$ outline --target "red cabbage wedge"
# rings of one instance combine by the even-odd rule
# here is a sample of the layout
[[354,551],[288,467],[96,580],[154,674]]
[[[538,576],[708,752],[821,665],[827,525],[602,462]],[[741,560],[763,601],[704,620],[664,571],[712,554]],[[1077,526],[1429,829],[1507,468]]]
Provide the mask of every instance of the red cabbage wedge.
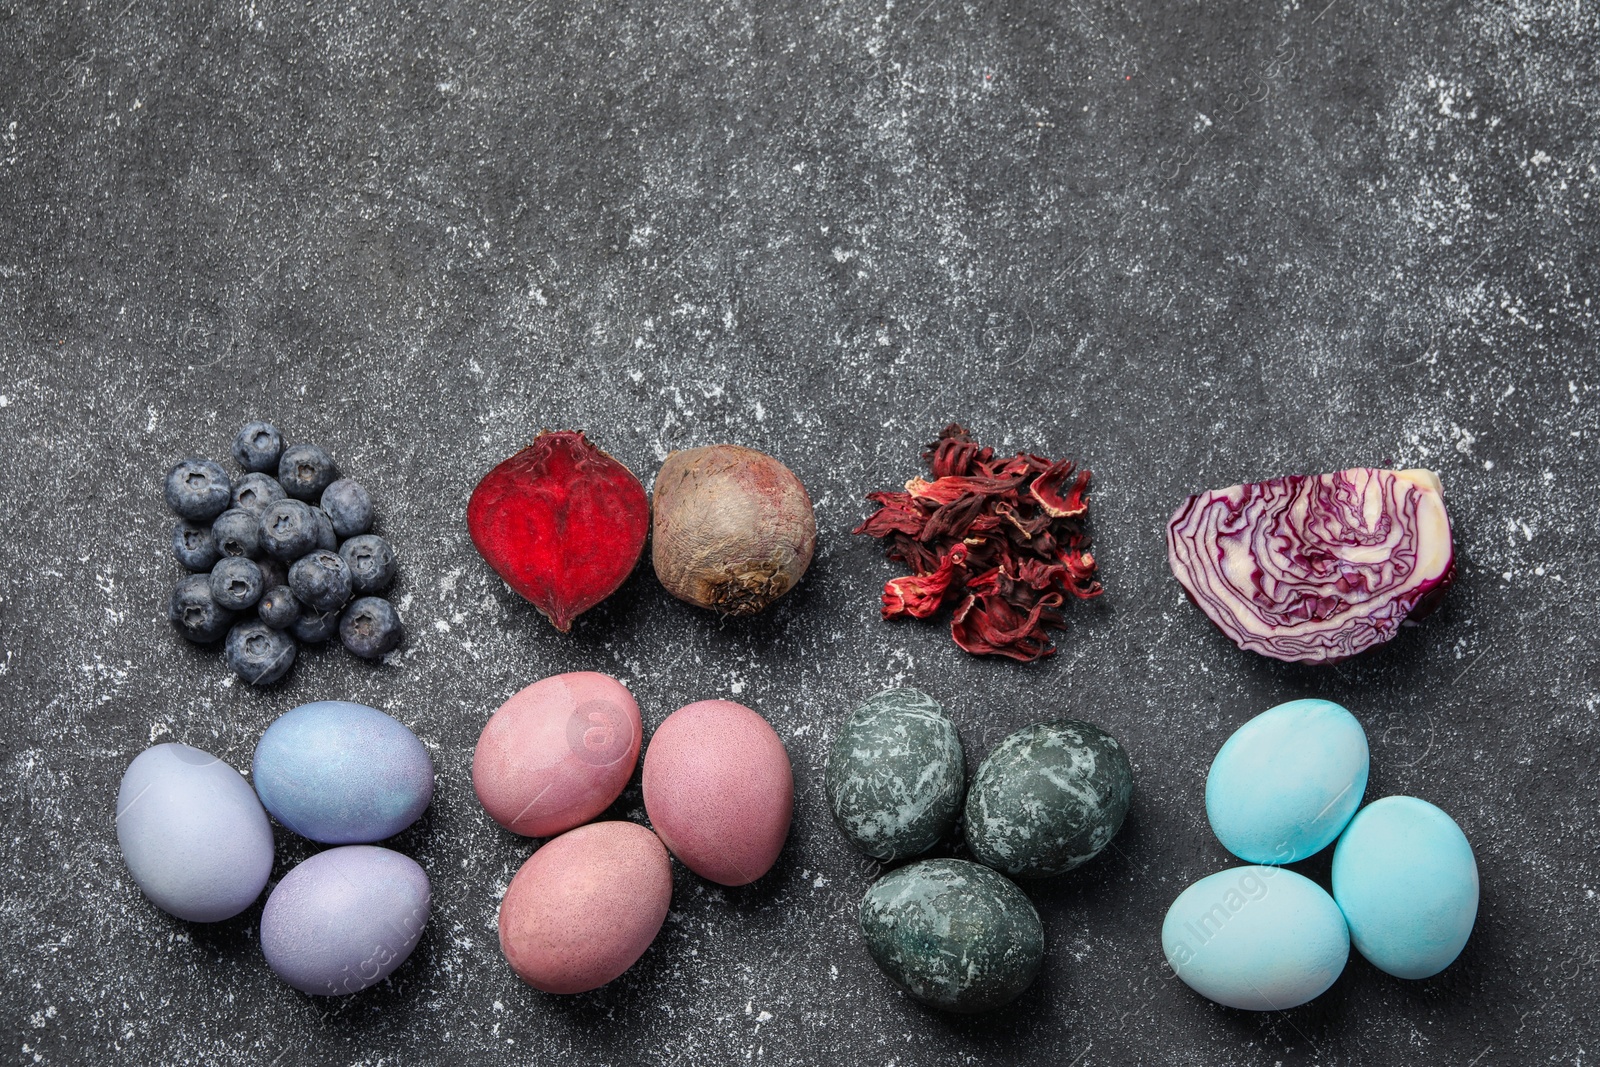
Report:
[[1238,646],[1285,662],[1335,663],[1390,640],[1402,625],[1411,624],[1434,608],[1455,576],[1453,542],[1438,477],[1432,471],[1355,468],[1331,474],[1285,477],[1192,495],[1175,513],[1167,527],[1169,565],[1191,599]]

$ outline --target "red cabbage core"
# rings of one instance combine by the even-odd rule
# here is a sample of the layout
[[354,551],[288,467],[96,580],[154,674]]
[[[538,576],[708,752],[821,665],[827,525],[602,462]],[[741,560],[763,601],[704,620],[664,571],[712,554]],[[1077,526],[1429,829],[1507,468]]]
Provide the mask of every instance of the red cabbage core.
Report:
[[1192,495],[1177,511],[1167,527],[1169,565],[1186,592],[1220,630],[1240,647],[1288,662],[1335,663],[1391,639],[1400,627],[1433,609],[1454,577],[1453,543],[1438,478],[1432,471],[1356,468],[1331,474],[1285,477]]

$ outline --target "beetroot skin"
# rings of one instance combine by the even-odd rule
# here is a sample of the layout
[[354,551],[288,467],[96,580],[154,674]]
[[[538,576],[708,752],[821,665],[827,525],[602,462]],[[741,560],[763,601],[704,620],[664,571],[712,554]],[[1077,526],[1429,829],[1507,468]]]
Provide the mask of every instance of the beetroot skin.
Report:
[[612,594],[632,572],[642,554],[650,524],[650,505],[642,484],[626,467],[588,442],[581,431],[542,432],[533,444],[494,467],[475,488],[467,508],[467,526],[474,544],[489,565],[517,592],[533,603],[559,631],[568,632],[574,619]]
[[744,616],[760,612],[796,585],[813,559],[816,541],[816,525],[811,501],[798,477],[774,457],[737,445],[717,445],[672,452],[656,477],[652,557],[654,569],[663,586],[677,598],[724,615]]

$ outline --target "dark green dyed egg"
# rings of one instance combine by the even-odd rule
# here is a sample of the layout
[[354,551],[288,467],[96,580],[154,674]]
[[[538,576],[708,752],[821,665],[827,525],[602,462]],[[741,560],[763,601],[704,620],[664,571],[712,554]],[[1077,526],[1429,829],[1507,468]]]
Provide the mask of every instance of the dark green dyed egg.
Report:
[[964,791],[964,755],[956,727],[936,701],[916,689],[900,688],[879,692],[859,707],[844,722],[829,754],[824,786],[836,824],[852,844],[871,857],[886,861],[905,859],[926,851],[950,831],[959,815]]
[[1093,725],[1067,718],[1030,725],[1005,738],[984,760],[973,779],[965,807],[965,836],[974,858],[1013,877],[1039,877],[1065,873],[1091,859],[1113,839],[1129,810],[1134,780],[1125,751],[1116,739]]
[[868,951],[885,974],[917,1000],[936,1008],[959,1013],[977,1013],[997,1008],[1017,998],[1037,976],[1044,955],[1043,927],[1034,906],[1014,883],[985,867],[962,860],[932,858],[891,871],[870,887],[861,905],[860,920]]

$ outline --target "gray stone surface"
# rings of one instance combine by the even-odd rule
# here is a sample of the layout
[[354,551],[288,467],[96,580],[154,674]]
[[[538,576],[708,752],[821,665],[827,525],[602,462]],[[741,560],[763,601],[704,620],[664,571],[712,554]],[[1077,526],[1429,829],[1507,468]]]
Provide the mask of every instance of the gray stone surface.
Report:
[[[1600,236],[1600,6],[1564,0],[1232,5],[962,0],[730,3],[180,4],[0,1],[0,903],[0,1016],[6,1056],[19,1063],[620,1063],[1509,1064],[1589,1061],[1600,1038],[1600,909],[1596,630],[1597,240]],[[795,829],[776,870],[751,888],[726,892],[680,874],[659,942],[626,978],[590,996],[555,1000],[525,988],[498,957],[495,902],[531,846],[495,827],[470,794],[469,754],[488,713],[533,678],[575,668],[613,672],[637,692],[648,729],[689,700],[726,695],[761,710],[790,747],[798,784]],[[431,873],[436,909],[414,956],[386,986],[334,1004],[301,997],[264,967],[251,913],[215,928],[173,922],[142,900],[119,861],[111,822],[119,774],[150,742],[181,739],[244,767],[263,728],[291,705],[351,698],[396,714],[430,746],[440,777],[431,813],[395,843]],[[1230,730],[1273,703],[1313,694],[1338,700],[1364,721],[1374,750],[1370,796],[1409,792],[1443,806],[1473,842],[1484,879],[1479,926],[1460,960],[1435,980],[1401,983],[1356,960],[1328,994],[1286,1015],[1244,1015],[1207,1004],[1162,971],[1158,925],[1180,889],[1230,862],[1204,822],[1203,772]],[[820,785],[831,730],[864,697],[897,683],[924,688],[952,712],[973,764],[1015,727],[1054,713],[1091,720],[1126,742],[1140,790],[1114,849],[1035,895],[1050,948],[1039,981],[997,1017],[950,1022],[898,995],[865,954],[853,917],[872,874],[832,827]],[[581,428],[649,481],[668,449],[731,440],[777,454],[815,498],[820,550],[804,583],[765,616],[724,625],[663,593],[646,569],[564,637],[503,587],[470,548],[461,515],[475,479],[545,427]],[[408,646],[376,668],[333,648],[308,649],[279,689],[232,685],[221,658],[178,640],[162,615],[173,578],[161,474],[190,451],[223,458],[237,427],[259,416],[328,449],[370,492],[399,553]],[[1289,668],[1238,652],[1185,601],[1163,562],[1162,522],[1188,492],[1292,471],[1323,472],[1361,463],[1430,466],[1442,475],[1464,569],[1441,614],[1370,655],[1330,669]],[[918,474],[915,452],[952,418],[993,444],[1073,457],[1094,470],[1093,529],[1107,595],[1070,608],[1060,654],[1034,667],[967,658],[938,624],[879,622],[876,596],[893,569],[850,529],[867,510],[861,495]],[[281,834],[276,879],[309,849]],[[642,818],[636,788],[616,811]]]

